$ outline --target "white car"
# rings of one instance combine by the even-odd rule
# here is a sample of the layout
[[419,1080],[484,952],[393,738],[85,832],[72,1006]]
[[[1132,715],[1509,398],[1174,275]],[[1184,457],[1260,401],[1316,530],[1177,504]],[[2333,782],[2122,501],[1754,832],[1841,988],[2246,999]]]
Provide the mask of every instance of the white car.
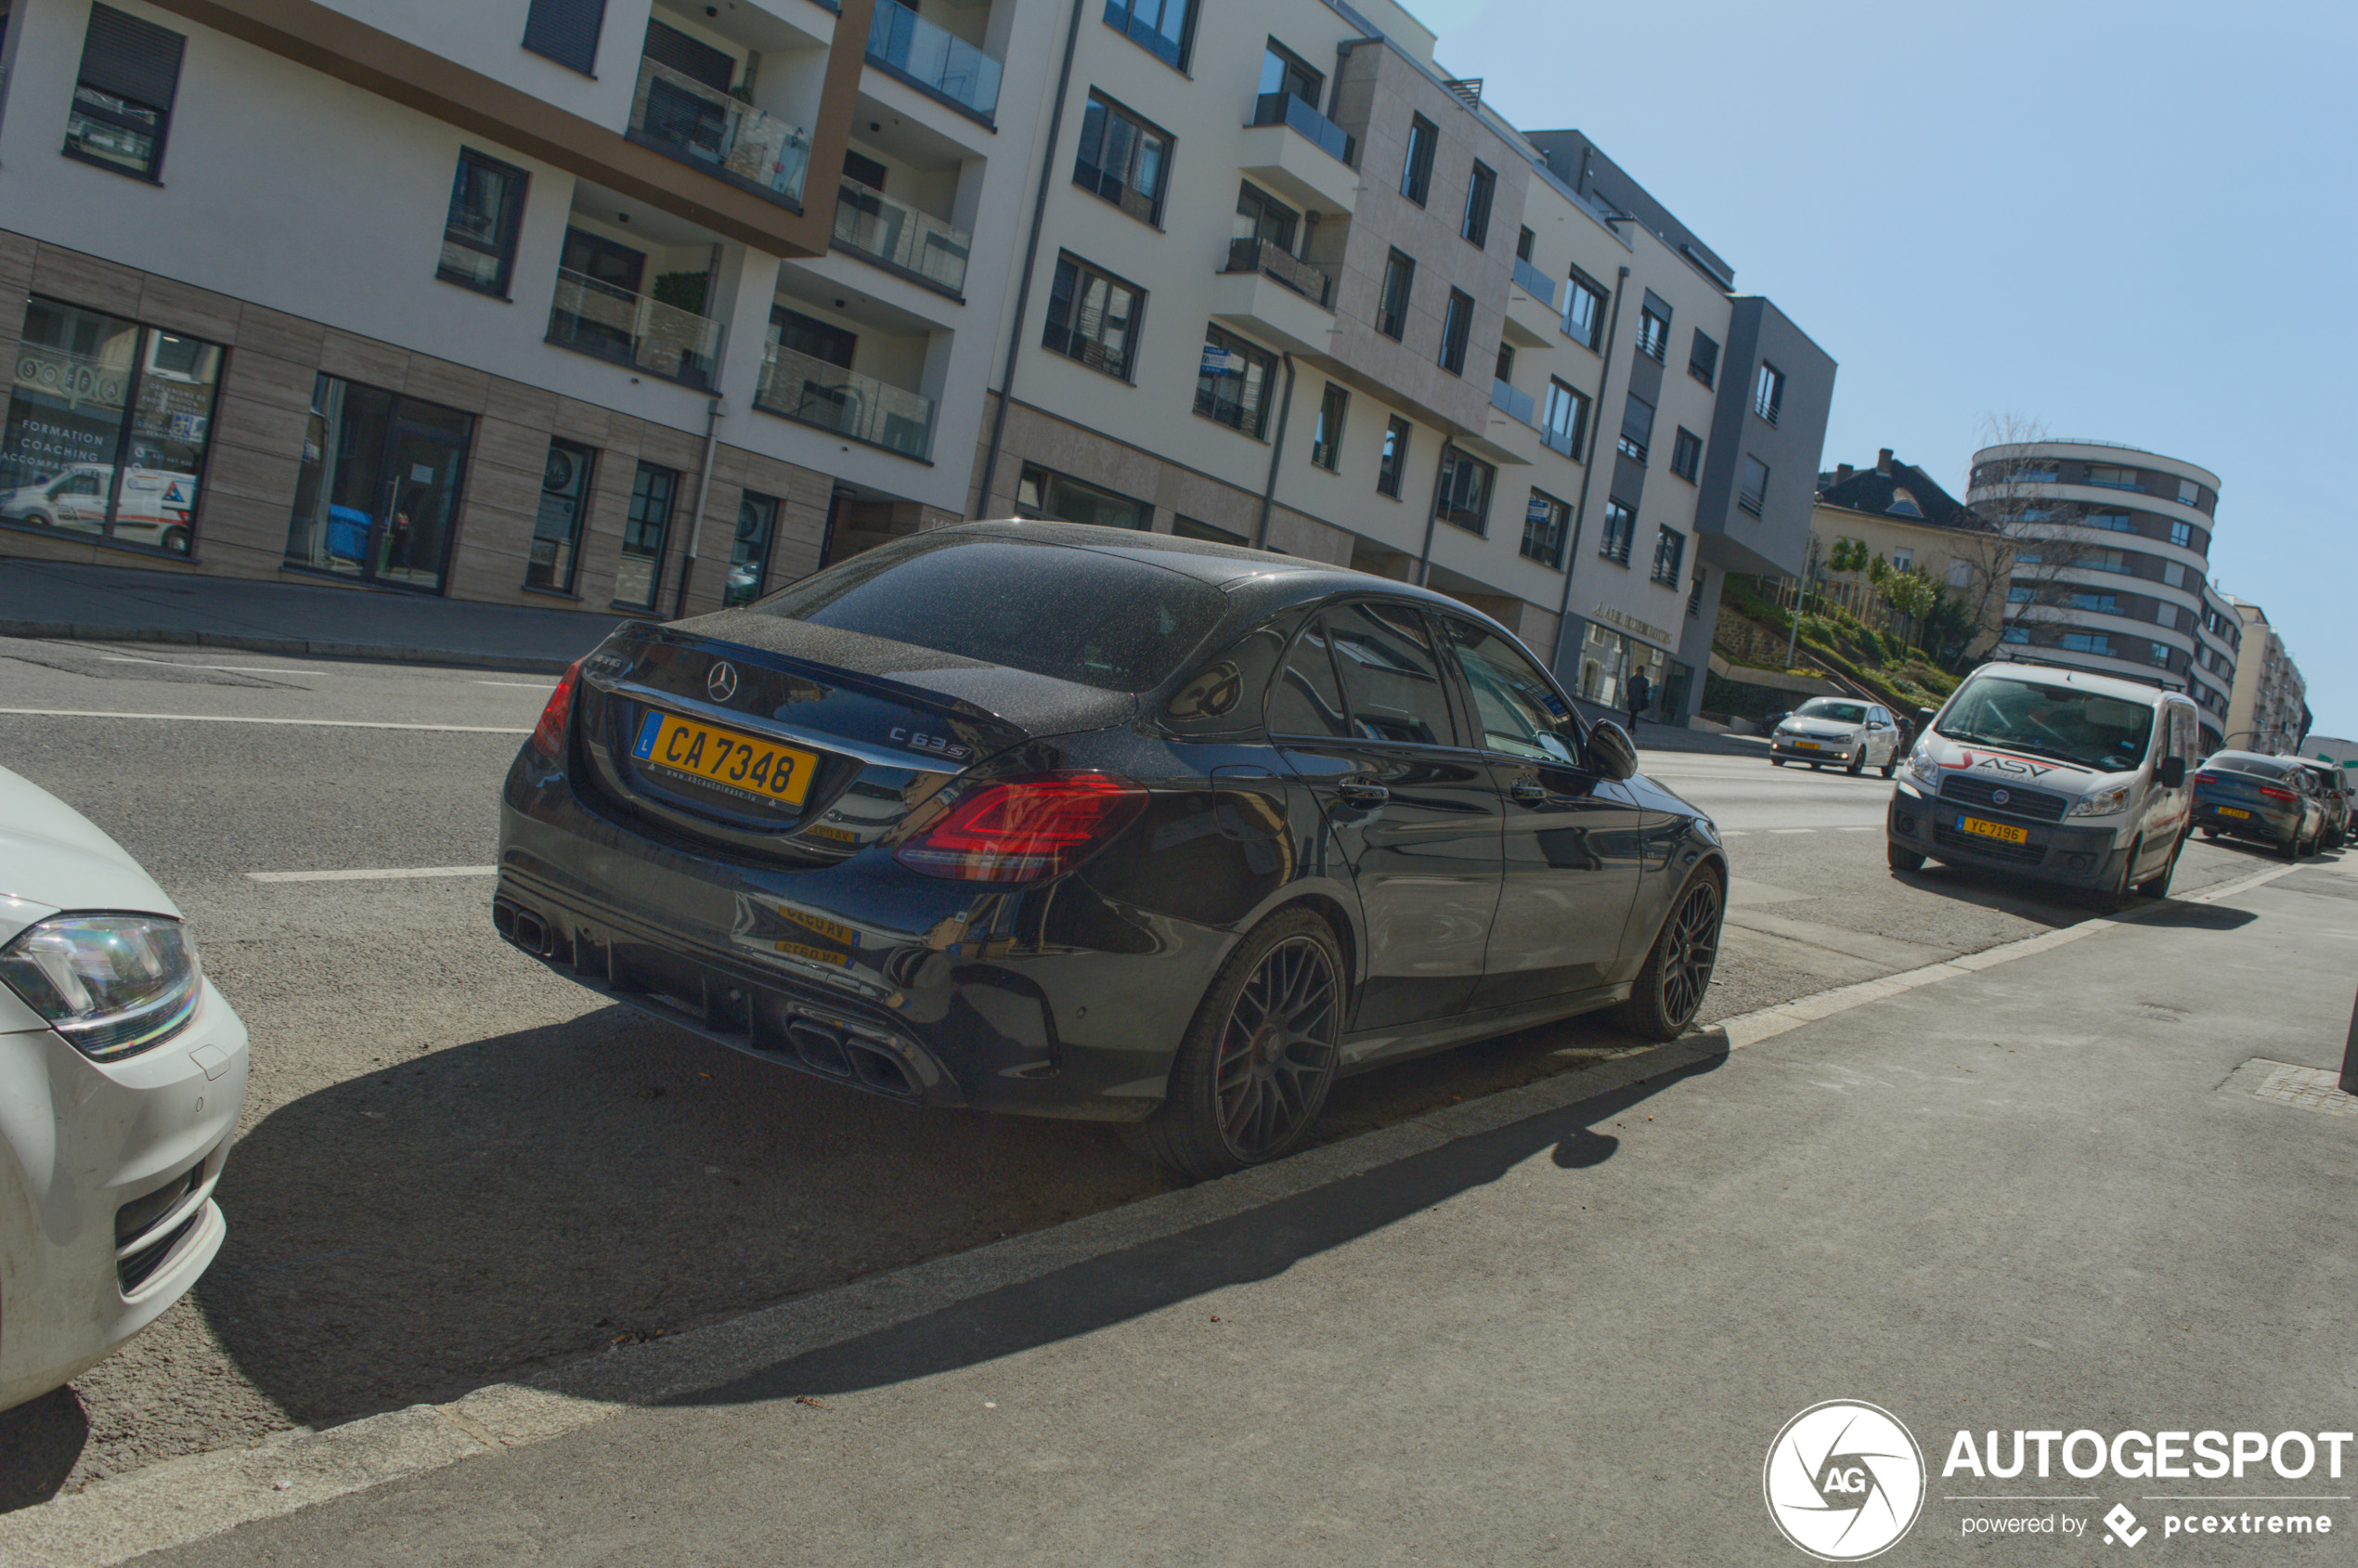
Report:
[[1781,767],[1788,761],[1807,762],[1814,770],[1831,763],[1843,765],[1849,773],[1858,774],[1870,766],[1878,767],[1885,779],[1894,776],[1902,754],[1902,732],[1892,714],[1883,706],[1860,699],[1821,696],[1810,699],[1784,719],[1772,733],[1770,757],[1773,764]]
[[239,1017],[204,977],[175,905],[114,841],[71,808],[14,772],[0,767],[0,1410],[61,1386],[143,1328],[188,1290],[221,1248],[227,1225],[213,1199],[246,1093],[248,1035]]

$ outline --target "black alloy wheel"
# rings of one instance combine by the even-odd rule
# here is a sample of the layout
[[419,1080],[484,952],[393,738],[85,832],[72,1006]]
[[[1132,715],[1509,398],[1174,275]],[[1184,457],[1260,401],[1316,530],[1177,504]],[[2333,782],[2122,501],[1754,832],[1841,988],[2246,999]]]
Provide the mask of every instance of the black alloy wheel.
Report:
[[1147,1153],[1186,1176],[1205,1180],[1279,1158],[1298,1146],[1321,1109],[1338,1069],[1345,995],[1339,949],[1328,922],[1304,908],[1274,914],[1242,942],[1212,983],[1174,1059],[1169,1094],[1161,1107],[1137,1128]]
[[1723,887],[1716,871],[1700,867],[1679,892],[1627,999],[1615,1014],[1623,1027],[1650,1040],[1669,1041],[1681,1035],[1700,1009],[1715,969],[1725,902]]

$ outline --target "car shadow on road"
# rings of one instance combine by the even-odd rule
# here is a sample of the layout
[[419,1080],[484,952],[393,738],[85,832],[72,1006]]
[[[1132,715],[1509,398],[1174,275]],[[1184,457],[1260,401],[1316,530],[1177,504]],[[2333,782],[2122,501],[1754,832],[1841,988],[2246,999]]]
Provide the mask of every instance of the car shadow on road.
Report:
[[928,1314],[800,1354],[724,1385],[665,1401],[678,1406],[712,1406],[815,1398],[899,1383],[970,1367],[1088,1334],[1224,1289],[1277,1276],[1310,1257],[1353,1242],[1484,1185],[1544,1153],[1559,1170],[1575,1173],[1600,1164],[1620,1147],[1619,1140],[1597,1129],[1681,1082],[1715,1071],[1729,1060],[1725,1048],[1688,1048],[1648,1077],[1596,1097],[1179,1233],[1096,1256],[1020,1283],[991,1289]]
[[78,1397],[69,1386],[0,1413],[0,1514],[45,1501],[65,1483],[78,1462],[90,1435],[88,1420]]
[[2043,895],[2038,888],[1998,874],[1929,861],[1922,869],[1911,872],[1892,871],[1891,875],[1907,886],[2055,929],[2078,924],[2091,917],[2091,907]]

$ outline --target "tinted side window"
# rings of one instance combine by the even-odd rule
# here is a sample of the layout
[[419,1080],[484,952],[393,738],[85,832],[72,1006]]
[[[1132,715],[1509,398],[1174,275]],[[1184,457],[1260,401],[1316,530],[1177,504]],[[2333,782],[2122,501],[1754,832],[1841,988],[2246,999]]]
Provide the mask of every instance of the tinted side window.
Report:
[[1337,607],[1326,618],[1351,719],[1351,733],[1359,738],[1415,745],[1449,745],[1457,744],[1439,667],[1417,611],[1410,606],[1364,603]]
[[1352,733],[1336,674],[1323,617],[1313,617],[1299,635],[1284,668],[1271,689],[1267,710],[1267,728],[1272,733],[1339,738]]
[[1164,721],[1171,729],[1194,738],[1249,733],[1259,726],[1262,696],[1271,690],[1272,678],[1285,651],[1283,633],[1276,626],[1263,626],[1249,633],[1196,670],[1165,705]]
[[1448,638],[1471,693],[1482,745],[1487,750],[1539,760],[1578,765],[1580,739],[1574,719],[1537,666],[1518,648],[1487,629],[1452,618],[1444,620]]

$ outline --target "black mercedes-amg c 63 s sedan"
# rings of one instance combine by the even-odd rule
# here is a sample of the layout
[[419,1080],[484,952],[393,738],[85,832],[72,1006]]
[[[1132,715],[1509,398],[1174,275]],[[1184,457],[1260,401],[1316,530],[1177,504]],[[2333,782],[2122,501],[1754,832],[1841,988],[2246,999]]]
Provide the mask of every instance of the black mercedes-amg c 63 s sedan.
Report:
[[1498,624],[1441,594],[1317,563],[1222,545],[1050,522],[966,524],[884,545],[745,606],[671,624],[628,623],[566,674],[504,784],[495,924],[506,939],[591,988],[754,1056],[911,1102],[1129,1121],[1156,1155],[1200,1177],[1282,1156],[1302,1139],[1339,1074],[1608,1005],[1638,1034],[1669,1039],[1690,1024],[1711,978],[1729,876],[1719,836],[1706,815],[1639,773],[1630,739],[1612,723],[1583,724],[1537,661]]

